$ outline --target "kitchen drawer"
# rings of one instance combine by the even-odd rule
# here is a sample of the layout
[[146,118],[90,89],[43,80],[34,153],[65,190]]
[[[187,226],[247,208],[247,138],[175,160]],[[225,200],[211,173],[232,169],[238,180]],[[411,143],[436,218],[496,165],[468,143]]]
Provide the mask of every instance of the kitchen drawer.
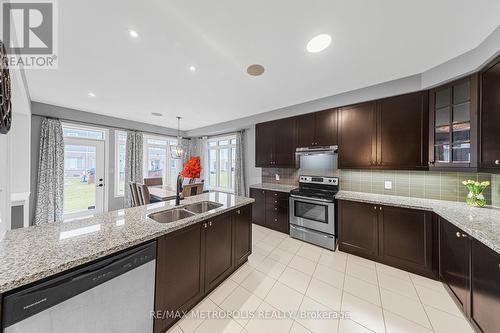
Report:
[[273,204],[275,201],[279,201],[283,200],[288,201],[289,194],[284,192],[272,191],[266,191],[266,202],[268,203],[272,202]]
[[269,228],[279,231],[283,232],[288,233],[289,221],[288,214],[283,211],[284,210],[279,209],[276,211],[268,209],[266,212],[266,226]]

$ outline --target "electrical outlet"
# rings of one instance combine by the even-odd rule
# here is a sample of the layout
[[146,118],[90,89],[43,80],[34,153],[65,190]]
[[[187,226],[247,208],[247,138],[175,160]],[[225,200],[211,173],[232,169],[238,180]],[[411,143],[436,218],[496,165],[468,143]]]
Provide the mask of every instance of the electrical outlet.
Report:
[[280,180],[280,178],[279,174],[275,174],[275,180],[278,181]]
[[388,190],[392,189],[392,181],[385,181],[385,189]]

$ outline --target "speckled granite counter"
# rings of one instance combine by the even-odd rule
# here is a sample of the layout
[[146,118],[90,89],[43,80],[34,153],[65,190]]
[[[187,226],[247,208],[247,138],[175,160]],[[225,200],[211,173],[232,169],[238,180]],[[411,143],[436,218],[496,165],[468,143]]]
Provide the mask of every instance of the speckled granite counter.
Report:
[[242,206],[252,203],[254,199],[217,192],[212,192],[188,198],[181,202],[181,206],[191,203],[208,200],[220,203],[222,207],[175,222],[164,224],[158,223],[148,218],[148,214],[155,212],[174,208],[174,201],[163,202],[101,214],[97,214],[92,217],[74,221],[37,226],[9,231],[0,242],[0,294],[5,292],[78,266],[156,238],[163,235]]
[[292,190],[298,187],[299,186],[288,185],[278,184],[266,183],[262,183],[260,184],[250,185],[249,187],[251,188],[267,190],[283,192],[289,193]]
[[480,208],[473,208],[464,203],[445,201],[387,195],[345,191],[340,191],[336,196],[337,199],[342,200],[354,201],[408,208],[427,210],[432,211],[483,243],[495,251],[500,254],[500,209],[490,207]]

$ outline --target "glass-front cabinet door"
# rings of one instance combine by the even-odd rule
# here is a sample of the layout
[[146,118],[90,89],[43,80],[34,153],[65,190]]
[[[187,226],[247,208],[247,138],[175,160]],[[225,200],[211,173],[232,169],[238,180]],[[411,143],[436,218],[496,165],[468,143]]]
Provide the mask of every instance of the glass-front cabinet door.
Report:
[[476,74],[466,78],[432,89],[430,95],[430,132],[429,163],[431,169],[446,168],[472,169],[477,167],[477,121],[478,89],[478,78]]

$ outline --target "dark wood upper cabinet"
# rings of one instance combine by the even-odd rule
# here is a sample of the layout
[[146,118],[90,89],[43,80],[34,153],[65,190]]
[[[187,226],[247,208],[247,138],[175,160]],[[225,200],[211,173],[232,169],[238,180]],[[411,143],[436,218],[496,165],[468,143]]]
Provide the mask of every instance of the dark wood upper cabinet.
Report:
[[500,255],[476,240],[472,240],[471,243],[471,303],[470,315],[472,323],[479,328],[479,332],[488,333],[499,332],[500,325]]
[[397,207],[379,206],[379,255],[382,261],[388,264],[401,268],[417,272],[422,275],[429,275],[434,278],[433,253],[433,220],[431,212]]
[[448,288],[455,297],[454,298],[461,307],[465,314],[468,312],[468,305],[470,288],[469,287],[470,272],[469,268],[470,262],[470,240],[468,235],[444,219],[440,218],[439,221],[439,269],[440,279]]
[[205,288],[207,291],[212,289],[228,276],[233,267],[232,236],[232,230],[231,215],[225,214],[203,223],[203,227],[205,232]]
[[296,117],[297,125],[297,147],[324,146],[338,145],[337,124],[337,119],[338,113],[337,109],[330,109]]
[[481,109],[480,118],[481,126],[480,163],[480,168],[485,171],[492,172],[500,172],[500,58],[497,58],[481,72]]
[[307,113],[309,114],[300,115],[295,118],[297,129],[297,147],[307,147],[314,146],[316,141],[315,132],[315,113]]
[[275,121],[274,122],[274,162],[273,166],[277,167],[288,168],[296,168],[295,159],[296,137],[296,133],[295,122],[294,118],[287,118]]
[[428,92],[417,92],[383,99],[378,102],[377,137],[377,167],[381,168],[396,169],[426,169],[428,166]]
[[256,167],[272,167],[274,160],[274,150],[275,126],[274,122],[267,122],[263,123],[256,124],[255,137],[256,146],[255,159]]
[[[201,224],[197,224],[164,236],[157,239],[155,311],[183,311],[188,310],[198,302],[204,296],[203,241],[203,232]],[[164,320],[156,319],[154,323],[154,333],[163,332],[171,326],[176,319],[171,317],[166,316]]]
[[330,110],[316,112],[315,117],[315,121],[316,145],[323,146],[330,146],[338,144],[338,109],[332,109]]
[[376,116],[377,110],[375,101],[341,108],[339,112],[339,168],[349,169],[350,168],[369,168],[374,166],[376,161]]
[[474,171],[478,165],[477,161],[478,139],[477,131],[478,127],[478,106],[479,102],[478,95],[479,90],[478,75],[475,74],[466,78],[432,89],[429,96],[429,166],[431,170],[461,169],[465,171]]
[[272,167],[295,168],[295,155],[296,139],[295,120],[292,118],[288,118],[279,120],[256,124],[256,167]]
[[252,246],[252,205],[248,205],[241,208],[237,209],[233,216],[233,252],[234,266],[236,267],[246,261],[248,256],[251,254]]
[[373,259],[378,256],[378,213],[376,205],[347,201],[339,201],[339,250],[351,253]]

